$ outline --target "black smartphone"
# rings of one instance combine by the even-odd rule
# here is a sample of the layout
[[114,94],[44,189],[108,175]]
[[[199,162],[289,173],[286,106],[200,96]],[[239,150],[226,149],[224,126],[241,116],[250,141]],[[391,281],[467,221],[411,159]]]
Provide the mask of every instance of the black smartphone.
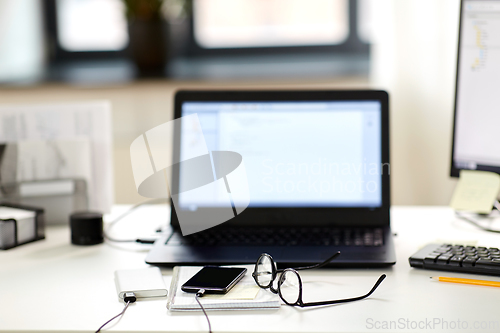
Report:
[[236,283],[240,281],[247,272],[246,268],[225,267],[213,266],[205,266],[189,280],[181,286],[181,291],[195,293],[201,289],[205,289],[205,293],[218,294],[226,294]]

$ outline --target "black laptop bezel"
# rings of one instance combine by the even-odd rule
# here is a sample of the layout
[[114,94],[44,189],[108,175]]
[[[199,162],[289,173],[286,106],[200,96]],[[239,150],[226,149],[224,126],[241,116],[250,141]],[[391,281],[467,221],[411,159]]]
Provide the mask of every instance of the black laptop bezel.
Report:
[[[183,102],[227,102],[314,101],[379,101],[381,105],[381,138],[382,152],[381,160],[384,167],[382,174],[382,206],[377,208],[355,207],[323,207],[291,208],[249,207],[234,218],[222,225],[226,226],[262,226],[266,225],[281,226],[302,226],[306,225],[325,226],[334,226],[379,227],[390,226],[390,175],[389,152],[389,100],[387,92],[378,90],[328,90],[318,91],[274,90],[259,91],[243,90],[231,91],[213,90],[195,91],[182,90],[175,93],[174,114],[174,119],[181,118]],[[180,132],[174,131],[173,160],[179,160],[180,150]],[[174,229],[179,229],[179,223],[172,201],[171,218],[171,224]],[[179,188],[178,178],[172,177],[172,187],[174,191]],[[200,208],[195,214],[202,214],[204,209],[217,209],[215,208]]]

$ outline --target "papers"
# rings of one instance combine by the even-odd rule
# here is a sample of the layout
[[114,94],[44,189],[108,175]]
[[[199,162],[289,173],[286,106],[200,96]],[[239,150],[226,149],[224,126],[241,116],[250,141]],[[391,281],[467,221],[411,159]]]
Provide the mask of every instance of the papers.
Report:
[[[235,267],[246,267],[248,271],[241,281],[225,295],[205,295],[199,299],[206,310],[223,310],[262,309],[277,309],[281,306],[279,296],[267,290],[262,289],[257,286],[251,275],[254,265],[247,265],[245,266],[232,266]],[[170,311],[185,311],[189,310],[202,311],[195,299],[195,293],[186,293],[181,290],[181,286],[202,268],[197,266],[183,266],[181,267],[174,267],[173,275],[168,298],[167,307]]]
[[[110,211],[113,200],[111,110],[110,103],[101,101],[65,104],[18,106],[0,106],[0,143],[17,144],[17,160],[14,168],[16,182],[67,178],[82,179],[87,181],[89,204],[89,209],[96,210],[106,213]],[[12,159],[4,162],[12,163]]]
[[474,212],[484,214],[489,214],[500,190],[500,175],[490,172],[466,170],[461,170],[459,180],[452,197],[450,205],[454,210],[461,210]]
[[89,138],[82,138],[71,140],[39,141],[21,141],[17,143],[17,160],[15,181],[19,183],[23,182],[32,181],[63,179],[81,179],[85,180],[87,184],[92,185],[92,157]]

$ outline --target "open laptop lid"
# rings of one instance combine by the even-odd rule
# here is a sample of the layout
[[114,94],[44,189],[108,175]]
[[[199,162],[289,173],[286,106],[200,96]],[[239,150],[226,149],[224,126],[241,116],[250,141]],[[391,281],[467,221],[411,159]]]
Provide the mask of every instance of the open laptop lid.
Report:
[[[246,169],[250,202],[247,208],[241,212],[234,211],[236,216],[223,225],[254,226],[264,225],[303,226],[335,225],[340,226],[389,226],[390,190],[388,95],[383,91],[360,91],[180,91],[175,94],[175,119],[196,114],[209,151],[232,151],[241,155]],[[189,196],[183,197],[182,193],[172,198],[176,210],[172,208],[171,223],[176,228],[180,227],[176,209],[180,209],[183,216],[191,216],[195,219],[217,213],[221,208],[211,204],[207,206],[203,197]],[[182,126],[175,129],[173,153],[174,161],[180,160],[188,140],[192,140]],[[186,181],[187,173],[180,168],[171,177],[173,193],[178,193],[181,182]]]

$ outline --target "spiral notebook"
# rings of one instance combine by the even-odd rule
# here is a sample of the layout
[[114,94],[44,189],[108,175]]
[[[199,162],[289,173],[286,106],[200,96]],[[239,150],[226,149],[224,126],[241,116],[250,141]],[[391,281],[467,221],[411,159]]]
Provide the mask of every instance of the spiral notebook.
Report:
[[[227,310],[278,309],[281,304],[279,296],[267,290],[262,289],[257,286],[251,275],[253,269],[253,265],[243,265],[238,267],[246,267],[248,271],[241,281],[226,294],[222,295],[206,295],[199,299],[206,310]],[[183,292],[180,287],[203,267],[199,266],[176,266],[173,270],[173,275],[167,302],[167,308],[171,311],[202,311],[195,299],[195,294]]]

